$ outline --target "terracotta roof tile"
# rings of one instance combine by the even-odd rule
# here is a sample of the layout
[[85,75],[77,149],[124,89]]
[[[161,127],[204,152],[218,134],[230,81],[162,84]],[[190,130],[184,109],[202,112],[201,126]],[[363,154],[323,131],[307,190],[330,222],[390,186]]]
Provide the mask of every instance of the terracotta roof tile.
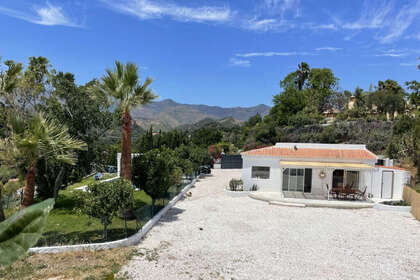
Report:
[[309,148],[298,148],[296,151],[292,148],[281,148],[273,146],[264,148],[247,151],[242,153],[242,155],[265,156],[273,156],[287,158],[309,158],[324,159],[322,158],[331,159],[359,159],[363,160],[370,159],[375,159],[378,157],[369,151],[364,149],[331,149]]

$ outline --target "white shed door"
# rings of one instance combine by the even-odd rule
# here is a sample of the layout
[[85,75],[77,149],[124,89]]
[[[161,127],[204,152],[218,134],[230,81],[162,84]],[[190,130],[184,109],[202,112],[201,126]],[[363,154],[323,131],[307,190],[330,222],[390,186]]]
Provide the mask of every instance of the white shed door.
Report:
[[393,178],[393,172],[391,171],[383,171],[382,176],[382,198],[389,199],[393,198],[392,197]]

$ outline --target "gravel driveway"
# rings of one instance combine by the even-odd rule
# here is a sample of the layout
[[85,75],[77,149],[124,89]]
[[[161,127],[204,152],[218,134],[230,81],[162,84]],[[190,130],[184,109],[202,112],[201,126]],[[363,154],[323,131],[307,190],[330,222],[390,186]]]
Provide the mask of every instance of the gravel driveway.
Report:
[[133,279],[382,279],[420,279],[420,223],[407,213],[384,211],[374,209],[348,210],[317,208],[295,208],[275,206],[246,197],[234,198],[227,196],[223,190],[231,178],[240,178],[242,172],[230,170],[213,170],[214,175],[200,180],[192,190],[192,196],[181,201],[153,228],[138,247],[138,255],[123,268],[122,273]]

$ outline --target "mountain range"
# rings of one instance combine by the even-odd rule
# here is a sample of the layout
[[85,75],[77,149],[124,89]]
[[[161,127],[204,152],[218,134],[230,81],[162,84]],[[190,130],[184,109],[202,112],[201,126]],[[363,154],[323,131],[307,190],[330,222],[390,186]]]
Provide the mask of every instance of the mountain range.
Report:
[[147,129],[151,126],[157,130],[167,131],[178,127],[191,125],[206,119],[215,120],[232,119],[238,122],[243,122],[247,120],[258,113],[264,116],[269,113],[270,107],[263,104],[251,107],[235,107],[227,108],[216,106],[200,105],[184,104],[178,103],[170,99],[166,99],[161,101],[153,102],[142,107],[138,107],[132,110],[132,116],[138,125],[144,129]]

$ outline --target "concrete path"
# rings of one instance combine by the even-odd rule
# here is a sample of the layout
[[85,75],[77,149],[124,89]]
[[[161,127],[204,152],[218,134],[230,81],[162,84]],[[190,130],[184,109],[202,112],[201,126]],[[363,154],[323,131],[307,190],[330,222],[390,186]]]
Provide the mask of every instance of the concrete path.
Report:
[[282,205],[282,203],[287,204],[294,205],[302,205],[308,207],[323,207],[327,208],[348,209],[355,209],[372,208],[375,204],[375,203],[356,201],[331,200],[321,199],[311,199],[289,198],[285,198],[281,193],[269,192],[257,192],[249,194],[249,197],[255,199],[268,202],[268,203]]
[[122,269],[121,274],[133,279],[308,279],[420,279],[420,223],[408,213],[384,211],[373,209],[347,210],[343,209],[280,207],[246,197],[233,198],[226,195],[224,188],[231,178],[240,178],[240,171],[214,170],[214,176],[201,179],[192,192],[192,196],[180,201],[150,232],[138,247],[136,256]]

